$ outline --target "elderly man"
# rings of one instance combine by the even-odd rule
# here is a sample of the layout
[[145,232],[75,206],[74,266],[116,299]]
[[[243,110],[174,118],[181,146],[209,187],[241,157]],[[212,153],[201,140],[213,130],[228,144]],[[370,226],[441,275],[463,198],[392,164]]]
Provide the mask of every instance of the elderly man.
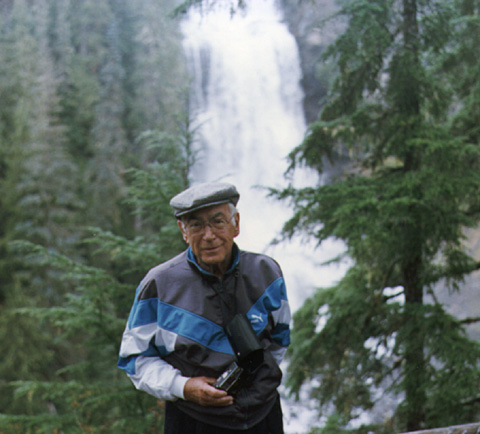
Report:
[[289,343],[290,313],[283,276],[278,264],[269,257],[240,250],[234,242],[240,231],[240,216],[235,207],[240,197],[234,185],[224,183],[207,183],[194,186],[175,196],[170,202],[184,239],[188,246],[186,251],[149,271],[138,287],[121,344],[119,367],[124,369],[137,388],[166,401],[165,434],[216,434],[238,433],[283,434],[282,415],[277,388],[280,384],[282,375],[279,365]]

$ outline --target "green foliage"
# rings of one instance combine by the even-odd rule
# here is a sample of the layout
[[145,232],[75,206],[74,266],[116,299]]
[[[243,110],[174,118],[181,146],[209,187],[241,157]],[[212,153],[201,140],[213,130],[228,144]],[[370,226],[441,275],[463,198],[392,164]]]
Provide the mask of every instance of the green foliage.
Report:
[[433,294],[438,284],[460,291],[463,278],[479,268],[478,261],[467,254],[464,243],[464,228],[477,228],[479,221],[480,164],[477,103],[470,97],[478,91],[478,59],[474,47],[478,40],[478,2],[346,0],[341,2],[340,17],[346,17],[348,26],[326,52],[327,58],[338,63],[338,75],[318,121],[311,125],[306,138],[291,155],[291,169],[304,164],[323,173],[326,158],[334,163],[338,155],[348,155],[349,164],[345,174],[323,185],[273,192],[278,198],[291,201],[296,212],[283,228],[286,237],[304,231],[321,242],[331,237],[343,240],[354,265],[336,287],[320,290],[295,314],[288,384],[293,392],[298,393],[303,384],[313,381],[311,392],[325,415],[330,415],[333,429],[345,427],[363,411],[371,410],[385,398],[395,400],[392,420],[379,418],[374,432],[394,432],[470,422],[478,415],[478,389],[480,385],[479,345],[468,338],[460,320],[449,315],[435,299],[427,303],[426,294]]
[[295,314],[291,348],[289,352],[292,368],[287,382],[291,389],[297,393],[306,379],[321,378],[321,384],[312,388],[312,396],[316,398],[321,406],[327,407],[333,402],[343,423],[358,415],[359,409],[368,409],[373,405],[370,388],[380,386],[383,378],[389,371],[391,339],[396,333],[401,323],[401,310],[398,303],[387,304],[382,293],[372,291],[366,279],[367,272],[353,267],[336,287],[319,291]]
[[[313,234],[320,242],[332,236],[345,240],[349,248],[349,253],[357,262],[369,265],[371,272],[381,272],[374,284],[395,286],[401,283],[400,270],[396,268],[409,253],[421,246],[424,261],[431,262],[442,252],[442,258],[426,270],[423,280],[424,285],[432,284],[442,278],[457,279],[474,270],[478,263],[465,255],[461,241],[463,227],[475,227],[478,217],[477,192],[480,186],[477,163],[479,158],[478,147],[457,140],[445,141],[440,134],[437,138],[418,140],[412,147],[422,150],[422,166],[416,172],[405,172],[400,160],[388,162],[380,169],[363,176],[350,175],[329,185],[289,192],[289,196],[293,201],[297,209],[296,215],[286,228],[290,234],[296,229],[300,228]],[[409,229],[412,237],[406,237]],[[391,271],[385,276],[385,270]]]
[[185,107],[185,76],[177,21],[167,18],[173,7],[169,1],[150,0],[136,4],[126,1],[16,0],[0,4],[0,187],[0,383],[0,431],[5,433],[100,432],[162,432],[163,404],[145,394],[138,394],[117,366],[118,348],[136,285],[146,270],[185,248],[166,198],[187,186],[194,157],[192,151],[193,133],[187,119],[179,123],[176,115]]
[[[395,299],[402,294],[402,288],[397,288],[393,298],[386,290],[380,291],[367,283],[368,270],[353,267],[336,287],[320,290],[295,313],[291,347],[288,352],[290,363],[287,385],[294,393],[298,393],[303,384],[315,380],[310,392],[312,397],[317,400],[321,409],[327,413],[333,403],[338,424],[342,427],[378,402],[392,394],[402,393],[404,385],[398,370],[404,362],[406,346],[412,333],[418,333],[417,328],[405,320],[405,307]],[[477,411],[474,402],[480,382],[478,363],[480,356],[480,345],[468,339],[459,320],[446,313],[440,305],[418,306],[418,315],[425,340],[426,359],[428,363],[428,391],[427,422],[437,426],[447,426],[474,419]],[[405,416],[403,403],[397,410],[397,420]]]
[[92,131],[95,120],[95,108],[99,100],[99,84],[95,76],[89,74],[86,63],[82,58],[78,59],[74,59],[68,71],[68,76],[59,89],[60,101],[60,105],[58,115],[59,122],[66,126],[65,133],[68,150],[74,157],[83,160],[90,158],[93,154],[93,149]]
[[5,434],[29,433],[49,433],[62,431],[72,433],[96,432],[101,433],[109,432],[129,433],[148,432],[155,431],[160,433],[163,425],[163,404],[145,395],[141,396],[129,387],[112,386],[111,382],[89,384],[84,381],[59,381],[46,383],[32,382],[15,382],[16,392],[15,397],[17,401],[23,401],[23,407],[33,409],[32,402],[37,400],[45,403],[44,413],[10,416],[0,415],[0,426]]
[[[51,432],[52,428],[74,432],[143,432],[152,429],[160,430],[162,425],[162,406],[152,397],[138,395],[116,366],[118,347],[131,304],[135,286],[147,270],[184,248],[168,203],[168,198],[164,196],[162,205],[157,201],[160,230],[158,236],[146,238],[139,236],[132,240],[98,229],[90,229],[90,236],[85,241],[92,249],[92,258],[97,260],[91,265],[70,258],[53,250],[25,241],[16,241],[12,246],[16,255],[25,263],[34,265],[37,270],[47,269],[51,275],[52,286],[67,289],[54,305],[44,306],[28,304],[7,311],[6,324],[0,330],[7,332],[7,324],[19,318],[16,324],[35,325],[44,339],[37,342],[37,351],[32,347],[34,355],[41,354],[39,371],[46,374],[42,381],[34,373],[35,369],[22,361],[19,365],[25,368],[21,379],[7,383],[14,391],[13,400],[8,410],[14,415],[0,417],[0,429],[27,431],[35,426],[35,432]],[[170,162],[166,160],[162,163],[157,161],[150,166],[151,173],[136,171],[137,176],[152,182],[131,189],[137,194],[144,193],[146,197],[134,201],[148,204],[148,199],[162,181],[157,176],[165,176],[165,168],[172,170]],[[8,372],[14,372],[13,365],[19,356],[33,363],[37,360],[20,351],[8,357],[0,365]],[[182,183],[175,184],[170,180],[171,189],[176,193],[185,187]],[[182,176],[170,171],[171,179],[181,180]],[[170,215],[169,221],[162,217],[168,208]],[[50,349],[50,353],[46,352],[42,345]],[[149,213],[156,208],[148,207]],[[30,339],[22,334],[22,339]]]

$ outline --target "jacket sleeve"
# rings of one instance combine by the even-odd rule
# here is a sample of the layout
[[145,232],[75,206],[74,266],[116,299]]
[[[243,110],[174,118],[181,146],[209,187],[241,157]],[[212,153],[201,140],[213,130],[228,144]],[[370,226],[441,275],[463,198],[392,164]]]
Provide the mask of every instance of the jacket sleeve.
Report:
[[290,343],[290,325],[291,315],[284,280],[282,276],[272,282],[266,289],[264,293],[255,303],[247,314],[256,333],[260,334],[269,322],[270,317],[273,321],[273,326],[271,332],[271,337],[272,343],[269,349],[279,366],[283,358]]
[[160,399],[167,400],[174,400],[178,398],[184,399],[184,386],[188,378],[181,375],[180,371],[174,368],[164,360],[158,357],[155,358],[140,356],[136,359],[135,372],[127,374],[137,389],[144,391]]
[[290,342],[290,329],[291,313],[288,301],[285,297],[281,302],[280,308],[272,312],[272,315],[274,323],[274,327],[272,331],[272,337],[273,341],[271,349],[272,354],[279,366],[285,355]]
[[140,284],[137,292],[122,339],[119,356],[118,367],[125,371],[137,389],[142,390],[160,399],[167,400],[174,400],[178,398],[184,398],[183,390],[188,377],[183,377],[179,371],[161,358],[174,350],[176,334],[160,328],[157,323],[157,305],[158,301],[156,297],[145,297],[145,292]]

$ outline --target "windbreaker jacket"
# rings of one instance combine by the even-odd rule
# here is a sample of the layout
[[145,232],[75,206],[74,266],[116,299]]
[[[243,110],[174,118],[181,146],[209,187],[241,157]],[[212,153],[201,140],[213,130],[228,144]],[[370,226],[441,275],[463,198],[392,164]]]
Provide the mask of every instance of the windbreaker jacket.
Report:
[[[172,400],[183,411],[196,419],[216,426],[234,429],[248,429],[262,420],[269,412],[277,398],[277,388],[281,381],[282,374],[279,365],[290,342],[289,333],[290,313],[283,276],[278,264],[268,256],[241,251],[234,245],[234,262],[222,279],[205,271],[198,265],[190,248],[174,258],[150,270],[138,287],[121,344],[118,366],[126,372],[136,387],[161,399]],[[240,390],[235,397],[234,404],[227,407],[203,407],[183,399],[183,388],[189,377],[204,376],[218,378],[236,358],[223,328],[235,313],[246,313],[265,350],[265,359],[250,385]],[[222,308],[222,298],[230,309],[227,313]]]

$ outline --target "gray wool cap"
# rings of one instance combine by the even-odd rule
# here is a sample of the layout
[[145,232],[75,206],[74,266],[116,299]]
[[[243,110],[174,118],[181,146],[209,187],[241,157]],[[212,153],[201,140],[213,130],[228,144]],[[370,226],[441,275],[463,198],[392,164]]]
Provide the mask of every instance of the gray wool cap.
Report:
[[203,208],[224,203],[231,203],[236,205],[240,196],[235,186],[229,183],[211,182],[198,184],[187,189],[173,197],[170,202],[170,206],[173,208],[175,216],[178,218],[184,215]]

